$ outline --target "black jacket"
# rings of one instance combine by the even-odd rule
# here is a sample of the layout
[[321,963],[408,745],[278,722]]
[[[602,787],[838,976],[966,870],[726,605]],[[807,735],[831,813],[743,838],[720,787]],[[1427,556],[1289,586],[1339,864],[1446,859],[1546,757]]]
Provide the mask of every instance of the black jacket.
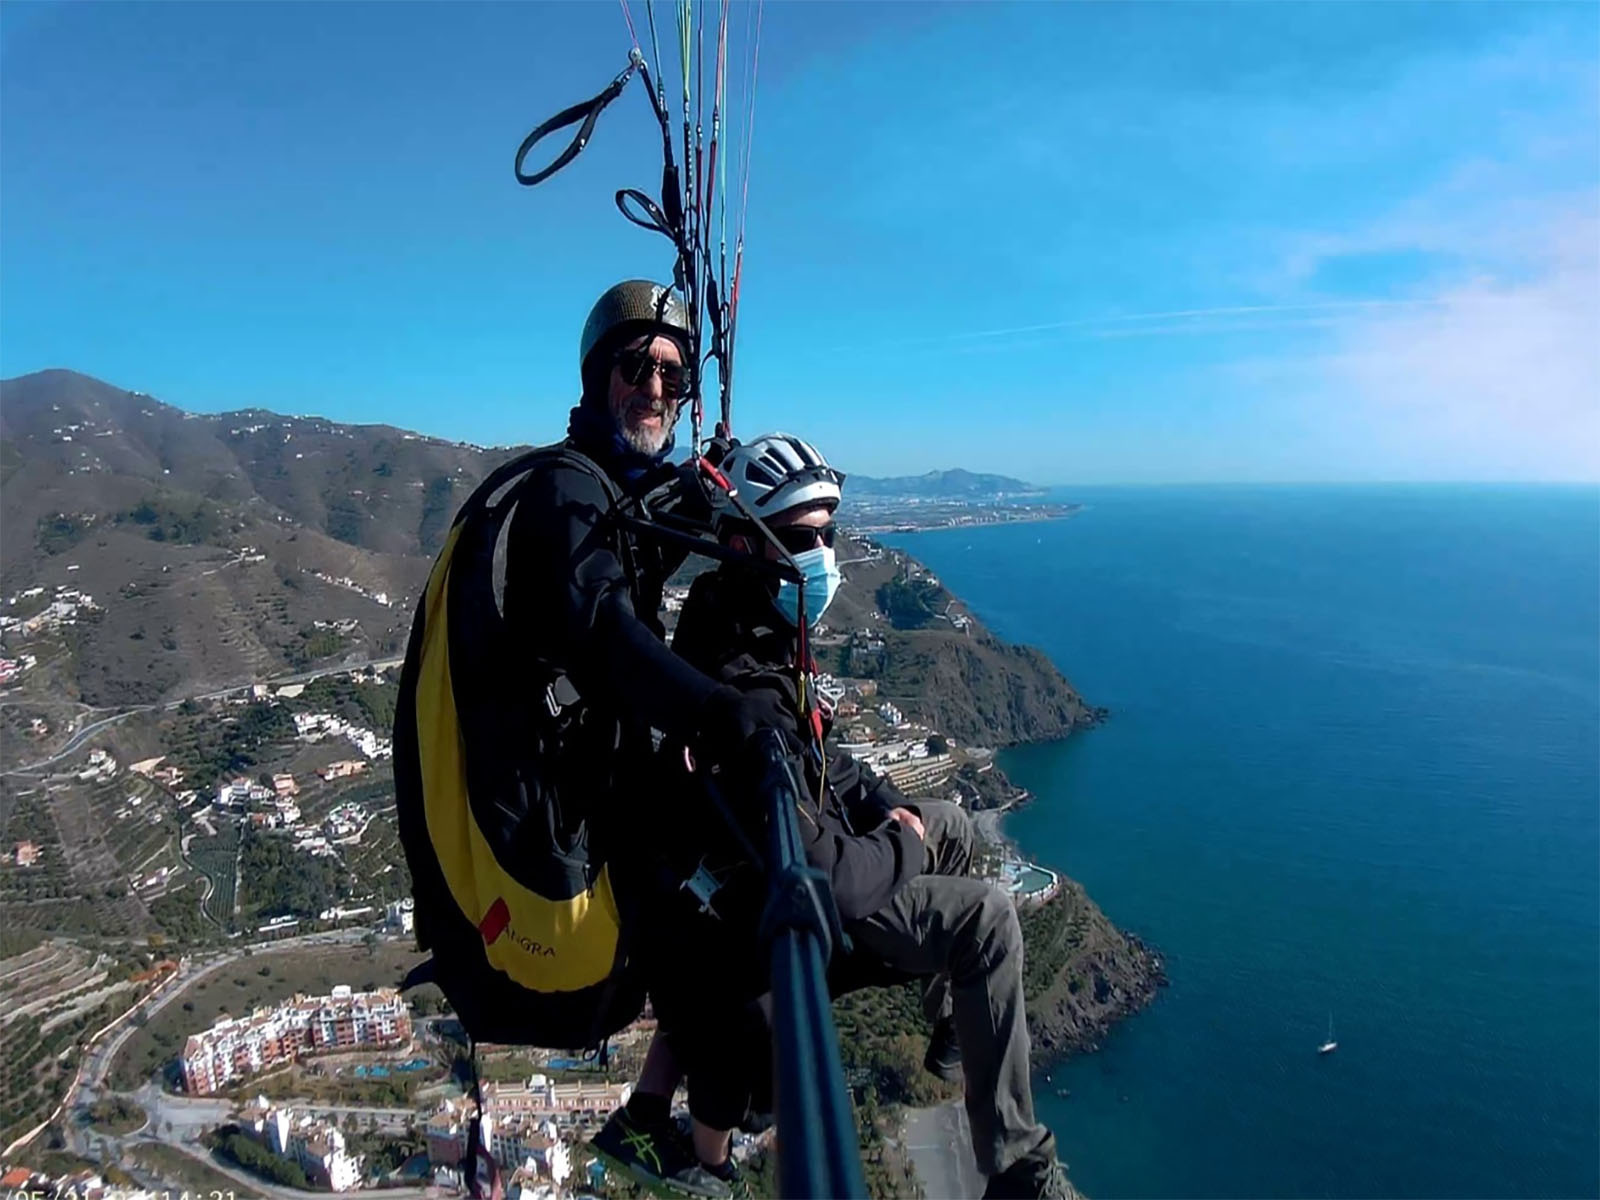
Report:
[[791,663],[794,653],[794,634],[773,603],[774,587],[752,571],[725,564],[695,577],[679,617],[672,641],[672,651],[712,678],[720,675],[725,665],[744,655],[759,663],[774,665]]
[[[829,876],[836,905],[845,922],[865,917],[884,907],[923,866],[923,844],[913,829],[888,817],[889,811],[906,803],[895,787],[844,752],[832,752],[824,772],[814,753],[804,755],[807,792],[799,820],[808,861]],[[685,603],[673,641],[673,650],[701,671],[742,690],[768,689],[778,693],[791,719],[790,732],[799,736],[793,669],[784,665],[792,659],[792,635],[776,611],[761,579],[737,568],[723,567],[697,577]]]
[[[657,613],[666,579],[685,555],[624,531],[614,521],[613,505],[600,481],[578,466],[557,462],[537,468],[527,483],[511,519],[506,544],[505,614],[523,653],[565,673],[585,701],[620,724],[623,747],[648,754],[650,729],[688,741],[696,735],[706,700],[718,684],[667,649]],[[697,490],[669,464],[631,487],[633,496],[665,489],[666,503],[692,507]]]

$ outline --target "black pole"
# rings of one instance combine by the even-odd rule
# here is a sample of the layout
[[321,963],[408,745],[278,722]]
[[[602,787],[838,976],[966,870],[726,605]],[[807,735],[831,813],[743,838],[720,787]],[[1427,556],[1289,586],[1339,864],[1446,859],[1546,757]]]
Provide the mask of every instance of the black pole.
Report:
[[770,940],[780,1197],[790,1200],[815,1197],[864,1200],[866,1194],[853,1115],[846,1090],[826,981],[826,962],[842,935],[826,876],[806,864],[796,816],[801,793],[790,754],[781,736],[770,728],[755,735],[762,768],[761,793],[768,807],[770,883],[762,932]]

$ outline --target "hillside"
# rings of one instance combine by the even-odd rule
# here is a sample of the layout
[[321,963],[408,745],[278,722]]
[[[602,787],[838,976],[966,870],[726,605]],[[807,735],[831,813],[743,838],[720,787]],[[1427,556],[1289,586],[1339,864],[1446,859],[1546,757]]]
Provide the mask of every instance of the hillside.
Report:
[[841,676],[876,680],[882,697],[964,743],[995,746],[1064,737],[1074,729],[1092,725],[1105,714],[1084,701],[1053,663],[1039,650],[1002,641],[916,561],[901,552],[856,539],[840,554],[845,582],[827,616],[827,632],[816,647],[819,664]]
[[[383,659],[401,650],[415,599],[454,510],[481,478],[515,451],[442,441],[386,426],[360,426],[254,410],[202,416],[64,369],[0,381],[0,577],[5,581],[0,613],[25,619],[67,588],[93,600],[49,638],[28,692],[99,707],[157,702],[320,665]],[[1006,742],[1062,735],[1086,718],[1081,702],[1042,655],[995,641],[974,622],[959,636],[942,610],[920,625],[892,614],[889,652],[835,665],[881,681],[885,692],[965,740]],[[852,478],[851,493],[959,497],[1030,492],[1022,481],[956,469],[903,479]],[[836,609],[834,625],[867,630],[872,624],[881,571],[867,563]]]
[[0,382],[0,487],[7,502],[3,520],[9,567],[16,546],[33,542],[38,519],[58,513],[108,515],[129,509],[154,494],[215,504],[239,518],[292,522],[333,539],[377,554],[411,556],[435,552],[457,504],[476,481],[511,453],[434,439],[386,426],[358,426],[256,410],[209,415],[187,413],[141,393],[127,391],[69,371],[53,370]]
[[[509,454],[431,439],[383,426],[353,426],[257,411],[198,416],[69,371],[52,370],[0,383],[0,570],[7,602],[42,587],[38,608],[67,588],[93,600],[54,640],[33,690],[98,706],[151,702],[343,659],[378,658],[398,652],[408,627],[411,605],[455,508],[479,478]],[[28,616],[26,599],[4,608],[5,615]]]

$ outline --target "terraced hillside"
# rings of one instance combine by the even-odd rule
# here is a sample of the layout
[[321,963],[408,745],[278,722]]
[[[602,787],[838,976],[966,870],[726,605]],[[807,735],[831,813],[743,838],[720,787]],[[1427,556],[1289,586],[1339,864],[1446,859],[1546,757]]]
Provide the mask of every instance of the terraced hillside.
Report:
[[[328,713],[385,734],[392,719],[395,685],[369,675],[360,683],[340,676],[289,689],[294,695],[252,702],[200,701],[139,713],[104,729],[91,751],[86,745],[39,772],[0,775],[0,842],[13,849],[0,863],[0,924],[47,935],[90,935],[143,942],[153,937],[188,947],[256,929],[270,918],[284,916],[314,922],[322,910],[340,904],[379,906],[410,893],[394,823],[393,777],[386,759],[367,760],[345,737],[306,739],[297,736],[294,714]],[[273,824],[252,828],[239,811],[218,811],[218,789],[240,779],[255,787],[276,774],[295,779],[295,831]],[[359,773],[331,775],[331,763],[361,761]],[[297,838],[322,837],[314,855],[293,848]]]
[[96,953],[64,940],[51,940],[0,960],[0,1072],[5,1082],[0,1091],[0,1148],[38,1123],[54,1109],[77,1067],[80,1041],[126,1009],[154,982],[146,958]]

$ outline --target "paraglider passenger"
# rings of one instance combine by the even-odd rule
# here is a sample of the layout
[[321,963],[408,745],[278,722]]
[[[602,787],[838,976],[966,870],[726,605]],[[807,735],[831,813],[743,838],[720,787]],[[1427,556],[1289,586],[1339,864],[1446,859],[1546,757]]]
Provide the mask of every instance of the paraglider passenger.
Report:
[[[975,835],[966,813],[948,801],[910,801],[847,754],[805,756],[809,808],[800,814],[808,861],[829,876],[836,905],[868,974],[874,966],[928,980],[923,1003],[933,1028],[925,1066],[946,1079],[962,1078],[977,1165],[988,1178],[987,1197],[1040,1197],[1066,1194],[1051,1133],[1034,1118],[1029,1078],[1029,1045],[1023,1004],[1022,935],[1013,903],[986,881],[970,877]],[[674,954],[671,929],[652,939],[667,969],[649,972],[658,1012],[689,1075],[695,1149],[704,1164],[726,1178],[727,1133],[741,1100],[758,1109],[769,1087],[767,1050],[741,1050],[729,1040],[749,1028],[750,1000],[762,988],[757,938],[722,914],[759,912],[759,901],[736,896],[715,906],[719,918],[677,933],[677,946],[688,936],[719,965],[714,993],[681,967],[686,957]],[[695,579],[673,639],[673,649],[691,665],[771,707],[774,697],[798,746],[815,735],[800,718],[794,671],[799,586],[727,562]],[[806,624],[818,623],[840,586],[834,519],[843,480],[814,448],[792,435],[773,434],[730,449],[722,469],[805,572]],[[719,539],[743,553],[777,559],[777,550],[734,512],[718,519]],[[696,1073],[710,1061],[722,1125],[696,1109]],[[730,1074],[730,1062],[744,1065],[744,1078]],[[825,741],[832,713],[822,712]]]

